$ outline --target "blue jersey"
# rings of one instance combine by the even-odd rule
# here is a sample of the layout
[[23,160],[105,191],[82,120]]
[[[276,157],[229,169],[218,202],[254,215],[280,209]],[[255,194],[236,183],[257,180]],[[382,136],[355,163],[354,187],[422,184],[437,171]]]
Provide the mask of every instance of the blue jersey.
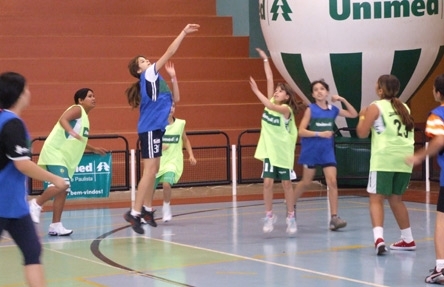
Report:
[[172,102],[172,93],[165,81],[155,69],[156,64],[153,64],[145,71],[140,74],[140,90],[141,96],[140,109],[140,113],[138,125],[138,133],[140,133],[157,130],[165,131],[165,129],[168,124],[168,117],[171,110]]
[[[426,123],[426,129],[425,131],[426,135],[432,138],[438,135],[442,135],[442,131],[444,130],[444,106],[440,105],[431,111]],[[437,160],[440,167],[440,187],[444,186],[444,150],[441,150],[437,156]]]
[[[332,164],[336,165],[336,161],[334,149],[334,137],[329,138],[313,137],[301,137],[301,150],[298,162],[300,164],[312,166],[319,165]],[[310,121],[307,129],[315,132],[330,131],[334,131],[334,122],[339,113],[339,108],[330,104],[326,110],[322,109],[316,104],[310,104],[309,106],[311,113]]]
[[23,122],[17,115],[12,112],[5,110],[0,110],[0,199],[0,217],[5,218],[20,218],[30,213],[27,201],[27,186],[28,178],[15,167],[14,161],[23,160],[30,160],[30,140],[29,135]]

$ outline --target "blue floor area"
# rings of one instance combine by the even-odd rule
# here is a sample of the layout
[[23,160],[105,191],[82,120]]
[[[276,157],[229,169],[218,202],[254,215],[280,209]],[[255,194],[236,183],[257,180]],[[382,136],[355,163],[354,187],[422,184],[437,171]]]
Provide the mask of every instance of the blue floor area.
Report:
[[[323,198],[303,199],[298,202],[297,211],[298,232],[290,237],[285,232],[285,206],[281,199],[274,202],[274,210],[278,217],[274,230],[267,234],[262,233],[263,201],[231,202],[172,206],[173,220],[166,223],[160,222],[157,228],[145,226],[145,235],[136,235],[122,217],[126,209],[99,209],[66,211],[63,216],[63,225],[75,231],[70,237],[50,237],[46,234],[52,213],[44,212],[38,228],[44,248],[43,260],[49,286],[140,286],[147,287],[154,286],[253,287],[268,286],[406,286],[429,286],[423,282],[435,262],[433,237],[436,206],[422,203],[407,203],[414,237],[417,245],[417,251],[389,251],[385,256],[376,256],[368,208],[368,199],[364,197],[340,197],[339,202],[339,215],[348,222],[347,227],[338,231],[328,231],[329,214],[327,200]],[[0,286],[25,286],[22,273],[18,271],[21,264],[20,254],[6,232],[0,243],[1,264],[0,273]],[[401,233],[387,204],[384,234],[387,245],[398,240]],[[161,218],[160,208],[155,214]]]

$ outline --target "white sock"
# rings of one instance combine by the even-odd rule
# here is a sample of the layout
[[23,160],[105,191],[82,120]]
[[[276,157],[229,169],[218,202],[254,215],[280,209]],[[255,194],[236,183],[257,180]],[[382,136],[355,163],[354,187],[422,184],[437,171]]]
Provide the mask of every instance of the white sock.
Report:
[[383,227],[379,226],[373,228],[374,241],[375,243],[378,238],[383,238],[381,239],[385,238],[383,236]]
[[143,205],[143,207],[144,207],[146,211],[152,212],[154,210],[152,209],[154,208],[150,207]]
[[437,259],[436,262],[436,270],[438,271],[442,271],[440,270],[444,269],[444,259]]
[[409,243],[413,241],[414,240],[412,234],[411,228],[410,227],[402,230],[401,231],[401,239],[405,241],[407,243]]
[[131,209],[131,215],[135,217],[140,217],[141,213],[135,210],[136,209]]

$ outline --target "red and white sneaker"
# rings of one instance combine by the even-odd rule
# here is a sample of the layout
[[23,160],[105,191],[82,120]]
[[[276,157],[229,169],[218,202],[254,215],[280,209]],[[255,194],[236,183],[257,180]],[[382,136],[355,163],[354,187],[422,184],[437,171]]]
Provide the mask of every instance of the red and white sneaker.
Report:
[[387,252],[387,249],[385,244],[384,239],[380,238],[378,238],[375,243],[375,250],[377,255],[382,255]]
[[408,243],[402,239],[397,242],[390,245],[390,249],[393,250],[410,251],[416,250],[416,245],[414,241],[412,241]]

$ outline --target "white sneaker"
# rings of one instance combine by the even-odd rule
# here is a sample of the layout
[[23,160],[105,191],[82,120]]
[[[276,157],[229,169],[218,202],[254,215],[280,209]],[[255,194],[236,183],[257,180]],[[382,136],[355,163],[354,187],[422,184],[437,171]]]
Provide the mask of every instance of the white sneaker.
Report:
[[51,236],[68,236],[72,234],[73,232],[73,230],[65,229],[61,222],[56,222],[58,223],[51,223],[49,227],[49,232],[47,233]]
[[266,216],[263,220],[264,220],[263,232],[265,233],[269,233],[270,232],[274,229],[273,225],[276,221],[277,220],[277,216],[273,214],[272,217],[270,217]]
[[288,234],[292,234],[296,233],[297,230],[297,226],[296,221],[294,217],[288,218],[287,216],[286,221],[287,227],[286,231]]
[[162,220],[165,222],[171,221],[172,217],[171,209],[170,204],[170,203],[163,202],[163,206],[162,210],[163,216]]
[[40,216],[42,208],[43,207],[39,206],[36,202],[36,199],[34,198],[28,202],[30,211],[30,214],[33,222],[35,223],[39,223],[40,221]]

